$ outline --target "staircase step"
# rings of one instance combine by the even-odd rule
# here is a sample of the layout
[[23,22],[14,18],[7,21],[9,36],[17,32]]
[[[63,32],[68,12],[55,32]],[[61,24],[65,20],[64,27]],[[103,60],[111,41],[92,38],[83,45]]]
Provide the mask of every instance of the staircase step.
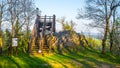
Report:
[[49,51],[49,49],[42,49],[42,51]]
[[32,52],[38,52],[38,50],[32,50]]
[[31,48],[34,49],[40,49],[38,48]]
[[41,48],[44,49],[50,49],[48,48]]
[[30,53],[37,53],[37,51],[33,51]]
[[48,54],[50,51],[49,47],[46,45],[43,46],[41,51],[43,52],[39,53],[38,54],[39,47],[35,45],[36,46],[32,46],[32,50],[31,54],[33,55],[37,54],[35,55],[40,54]]
[[44,53],[48,53],[50,51],[41,51]]
[[45,47],[49,47],[46,45],[42,46]]
[[36,46],[32,46],[32,49],[38,49],[40,47]]
[[43,47],[43,49],[50,49],[47,47]]
[[38,48],[31,48],[34,49],[40,49]]
[[50,49],[46,49],[42,48],[42,50],[48,50]]
[[31,49],[34,50],[40,50],[38,49]]
[[49,49],[42,49],[42,51],[49,51]]
[[40,49],[38,48],[32,48],[33,50],[36,49]]

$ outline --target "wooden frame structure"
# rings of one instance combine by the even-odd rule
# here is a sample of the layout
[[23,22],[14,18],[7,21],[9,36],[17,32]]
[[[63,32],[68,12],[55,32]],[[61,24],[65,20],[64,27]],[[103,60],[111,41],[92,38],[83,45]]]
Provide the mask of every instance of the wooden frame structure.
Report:
[[[47,15],[43,16],[39,16],[38,14],[33,28],[32,33],[30,40],[29,47],[29,53],[32,53],[33,48],[36,47],[37,48],[38,46],[38,50],[35,52],[39,52],[37,51],[42,50],[43,47],[48,45],[46,43],[45,40],[46,42],[46,38],[45,38],[47,34],[48,36],[48,34],[52,36],[56,31],[55,25],[56,25],[55,19],[56,21],[56,16],[55,15],[51,16],[45,16]],[[45,41],[44,42],[44,43],[41,42]],[[48,47],[49,49],[49,46]]]

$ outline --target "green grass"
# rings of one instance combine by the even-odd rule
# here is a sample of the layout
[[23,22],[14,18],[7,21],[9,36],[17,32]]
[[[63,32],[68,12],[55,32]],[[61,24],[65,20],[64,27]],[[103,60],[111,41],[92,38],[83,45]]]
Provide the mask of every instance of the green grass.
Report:
[[[0,59],[0,68],[38,68],[36,67],[41,68],[41,67],[44,68],[45,66],[45,68],[49,67],[47,66],[43,65],[48,63],[42,59],[37,57],[31,56],[24,54],[23,55],[15,56],[1,56]],[[49,68],[51,68],[50,65]]]
[[103,41],[99,39],[95,39],[88,37],[86,37],[86,39],[91,47],[95,48],[93,49],[101,50],[102,46],[101,48],[102,42]]
[[104,68],[108,68],[113,67],[113,68],[117,66],[120,66],[120,57],[114,55],[109,53],[107,53],[104,55],[102,55],[100,51],[95,50],[88,48],[84,49],[86,50],[80,50],[80,51],[76,53],[70,52],[72,53],[62,54],[58,54],[41,56],[39,55],[35,56],[31,56],[26,54],[15,56],[0,56],[0,68],[101,68],[99,67]]

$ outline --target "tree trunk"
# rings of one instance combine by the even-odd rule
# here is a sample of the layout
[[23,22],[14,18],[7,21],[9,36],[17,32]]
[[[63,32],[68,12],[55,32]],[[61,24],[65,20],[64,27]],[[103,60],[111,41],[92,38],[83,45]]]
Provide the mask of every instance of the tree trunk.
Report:
[[113,29],[112,32],[110,34],[110,52],[112,52],[113,40]]
[[115,29],[114,31],[115,24],[113,24],[112,29],[110,35],[110,52],[112,52],[113,43],[114,39],[113,41],[114,35],[114,33]]
[[114,35],[115,28],[114,30],[115,26],[116,14],[116,7],[113,11],[113,24],[112,29],[110,35],[110,52],[112,52],[113,43],[114,39],[113,41]]
[[[0,15],[0,30],[1,32],[1,28],[2,20],[2,10],[1,8]],[[0,35],[1,35],[1,34],[0,33]]]
[[107,38],[109,30],[109,19],[107,17],[106,22],[106,26],[104,36],[102,42],[102,53],[104,54],[105,53],[105,49]]
[[[14,38],[14,25],[12,23],[12,38]],[[10,48],[12,56],[13,54],[13,48],[11,44]],[[12,40],[11,39],[11,41],[12,41]]]
[[[1,28],[2,20],[2,12],[0,12],[0,39],[1,37],[2,38],[2,32]],[[0,55],[2,55],[2,44],[0,46]],[[2,43],[2,39],[1,40],[1,44]]]

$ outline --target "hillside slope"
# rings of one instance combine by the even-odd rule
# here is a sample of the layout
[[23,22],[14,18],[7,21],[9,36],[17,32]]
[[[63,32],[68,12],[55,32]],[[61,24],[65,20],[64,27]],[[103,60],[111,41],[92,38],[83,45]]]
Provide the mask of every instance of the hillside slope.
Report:
[[16,56],[1,56],[0,59],[0,68],[120,68],[120,57],[115,56],[108,53],[109,54],[103,55],[98,51],[91,49],[87,48],[87,50],[85,47],[85,50],[81,50],[77,53],[72,52],[67,54],[57,54],[42,56],[41,55],[31,56],[25,54]]

